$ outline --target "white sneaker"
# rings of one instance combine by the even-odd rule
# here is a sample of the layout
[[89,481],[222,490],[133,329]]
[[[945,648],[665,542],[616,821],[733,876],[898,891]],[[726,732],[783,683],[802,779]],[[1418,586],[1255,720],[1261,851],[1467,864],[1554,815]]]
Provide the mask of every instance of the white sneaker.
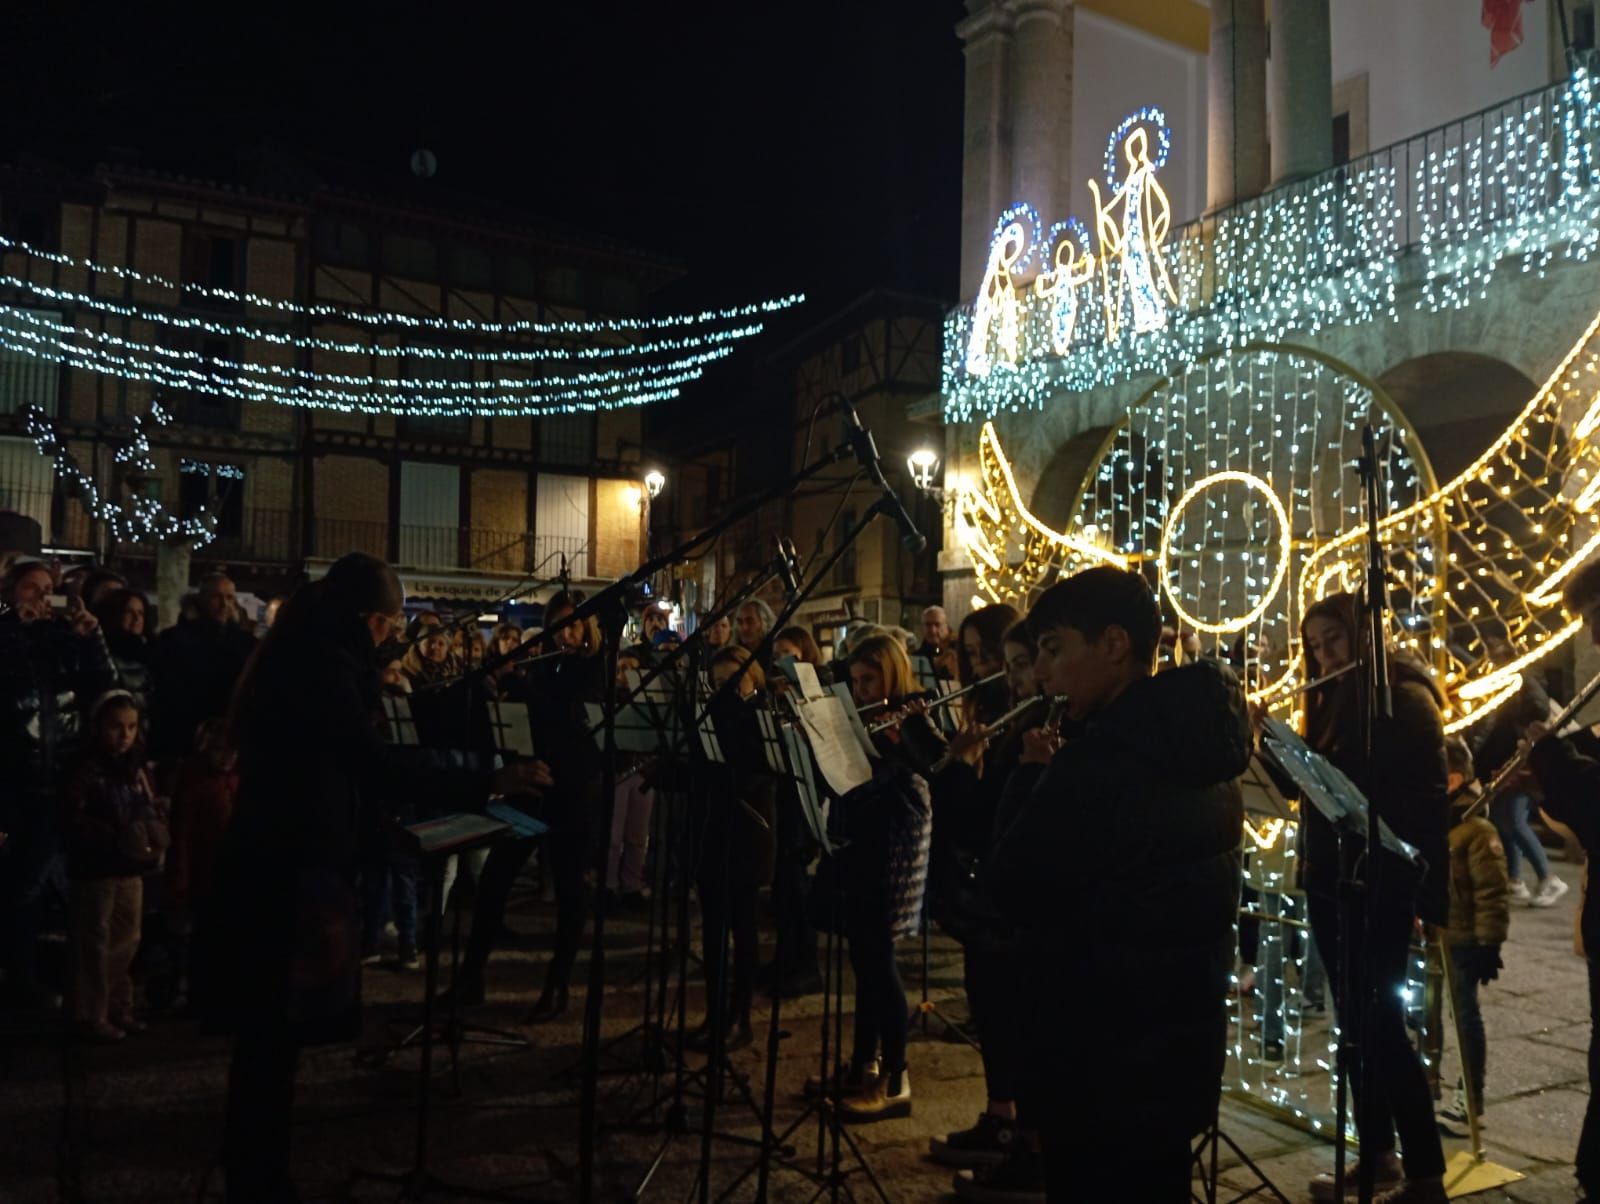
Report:
[[1552,906],[1563,896],[1568,892],[1569,888],[1564,881],[1553,875],[1542,881],[1537,892],[1529,902],[1530,906],[1543,908]]
[[1510,884],[1509,896],[1512,901],[1526,903],[1530,903],[1533,897],[1527,886],[1519,879],[1510,879]]

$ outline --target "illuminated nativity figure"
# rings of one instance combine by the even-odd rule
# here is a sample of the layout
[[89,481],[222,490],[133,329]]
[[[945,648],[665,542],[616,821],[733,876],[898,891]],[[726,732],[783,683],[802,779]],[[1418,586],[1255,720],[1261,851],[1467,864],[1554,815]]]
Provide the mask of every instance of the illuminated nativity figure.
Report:
[[[1114,189],[1108,204],[1102,205],[1099,188],[1095,181],[1088,181],[1095,203],[1108,341],[1116,338],[1129,311],[1135,332],[1146,333],[1160,329],[1166,324],[1166,299],[1177,302],[1166,264],[1164,245],[1171,223],[1171,203],[1156,178],[1158,166],[1150,159],[1148,134],[1143,128],[1133,130],[1122,145],[1129,175],[1119,190],[1113,178],[1107,184]],[[1120,266],[1116,273],[1109,270],[1113,260]]]

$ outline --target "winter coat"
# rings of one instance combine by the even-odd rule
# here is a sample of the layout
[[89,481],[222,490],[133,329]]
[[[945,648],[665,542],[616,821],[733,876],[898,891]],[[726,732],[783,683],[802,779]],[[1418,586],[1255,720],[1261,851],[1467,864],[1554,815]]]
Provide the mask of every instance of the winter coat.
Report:
[[55,824],[58,795],[77,754],[82,715],[96,698],[114,683],[104,641],[95,636],[79,637],[67,624],[46,619],[24,624],[14,613],[0,615],[0,783],[0,830],[16,835],[39,823]]
[[85,758],[70,777],[64,797],[63,816],[67,871],[71,878],[79,880],[140,876],[158,869],[169,842],[165,805],[155,798],[147,773],[139,766],[110,762],[104,757],[93,753]]
[[[1509,877],[1504,849],[1495,826],[1482,815],[1465,818],[1459,815],[1449,832],[1450,875],[1449,880],[1449,931],[1451,940],[1458,944],[1501,945],[1507,938],[1509,927]],[[1469,797],[1462,800],[1463,808],[1472,801]]]
[[[1002,801],[1001,829],[981,874],[981,885],[1008,921],[1027,931],[1031,961],[1029,1046],[1053,1092],[1092,1082],[1098,1110],[1110,1116],[1138,1115],[1145,1129],[1171,1139],[1200,1132],[1214,1117],[1224,1065],[1227,1018],[1225,1002],[1240,895],[1243,810],[1238,778],[1248,765],[1252,740],[1244,699],[1231,670],[1208,659],[1135,681],[1093,715],[1044,767],[1026,763],[1013,774]],[[1106,1039],[1104,987],[1116,984],[1115,1040]]]
[[197,756],[186,761],[178,775],[172,806],[172,846],[167,861],[165,878],[166,902],[181,913],[205,907],[213,892],[222,839],[232,815],[238,791],[238,775],[236,770],[218,770]]
[[169,628],[156,639],[151,660],[153,707],[150,726],[151,752],[158,761],[173,761],[191,752],[201,722],[227,715],[231,696],[257,641],[236,624],[197,619]]
[[[1443,724],[1438,697],[1432,686],[1420,678],[1397,672],[1392,683],[1392,719],[1373,725],[1374,763],[1370,768],[1357,723],[1346,724],[1328,748],[1319,750],[1361,790],[1373,792],[1379,813],[1398,837],[1420,850],[1422,867],[1412,869],[1393,857],[1386,860],[1384,893],[1399,892],[1414,897],[1415,913],[1434,925],[1448,923],[1448,876],[1441,868],[1448,865],[1448,777],[1445,761]],[[1333,900],[1338,895],[1340,839],[1333,826],[1315,807],[1305,807],[1302,843],[1305,887],[1308,893]],[[1342,840],[1347,856],[1359,857],[1364,846],[1362,837],[1346,832]],[[1355,691],[1362,686],[1358,674],[1347,674],[1328,687]]]
[[604,702],[606,694],[604,659],[600,655],[587,656],[570,654],[535,663],[531,670],[528,688],[530,730],[536,754],[549,765],[556,786],[544,799],[538,813],[553,829],[595,837],[602,759],[585,704]]
[[692,798],[701,832],[701,862],[698,870],[703,880],[722,875],[725,864],[729,890],[750,892],[771,884],[775,870],[778,780],[767,765],[754,702],[718,692],[709,703],[711,721],[725,760],[704,766],[704,791]]
[[380,688],[370,636],[360,619],[311,606],[295,616],[286,609],[269,635],[235,719],[240,787],[232,819],[223,836],[211,900],[196,916],[195,998],[210,1027],[228,1030],[251,1026],[288,1033],[301,1042],[351,1039],[359,1026],[360,917],[356,886],[360,856],[370,825],[382,823],[378,800],[413,801],[425,816],[481,807],[492,773],[487,765],[452,768],[433,750],[384,743],[378,723]]
[[[1545,791],[1543,810],[1553,819],[1571,829],[1586,852],[1590,866],[1600,851],[1600,744],[1586,731],[1569,738],[1547,736],[1532,747],[1528,763]],[[1600,951],[1600,891],[1592,890],[1586,865],[1578,925],[1578,953],[1592,955]]]
[[895,759],[874,760],[874,778],[832,802],[828,815],[828,836],[836,851],[824,857],[814,876],[808,908],[813,926],[846,934],[888,932],[892,941],[914,935],[920,928],[928,868],[932,825],[930,797],[925,782]]

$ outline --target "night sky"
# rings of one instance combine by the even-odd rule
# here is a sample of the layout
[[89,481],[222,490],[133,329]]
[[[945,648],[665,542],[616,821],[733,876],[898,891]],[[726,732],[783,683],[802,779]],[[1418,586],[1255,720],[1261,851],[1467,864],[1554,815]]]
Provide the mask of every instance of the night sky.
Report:
[[801,4],[359,5],[334,1],[317,6],[241,5],[172,8],[170,20],[155,6],[24,5],[12,12],[4,89],[9,149],[91,159],[113,147],[136,161],[195,173],[235,174],[234,163],[263,145],[345,164],[369,176],[374,186],[414,187],[406,163],[424,145],[438,156],[437,189],[580,225],[680,260],[688,275],[655,302],[658,308],[721,303],[797,290],[813,295],[806,324],[871,286],[891,286],[953,299],[956,284],[961,126],[961,52],[954,31],[960,0],[870,0]]

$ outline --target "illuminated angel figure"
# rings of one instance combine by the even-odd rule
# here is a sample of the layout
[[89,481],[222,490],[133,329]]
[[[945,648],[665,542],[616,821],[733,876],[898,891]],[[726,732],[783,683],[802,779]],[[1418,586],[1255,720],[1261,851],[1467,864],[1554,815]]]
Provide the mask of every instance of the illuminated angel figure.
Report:
[[1052,347],[1057,356],[1069,354],[1076,323],[1078,286],[1092,281],[1097,261],[1088,247],[1088,236],[1079,219],[1073,218],[1065,224],[1067,228],[1055,244],[1052,267],[1036,278],[1034,288],[1037,296],[1051,301],[1050,324]]
[[[1119,190],[1111,180],[1107,182],[1114,190],[1108,204],[1102,205],[1097,182],[1089,181],[1095,204],[1102,265],[1118,259],[1121,267],[1114,281],[1109,270],[1102,271],[1102,287],[1106,316],[1106,338],[1112,341],[1121,330],[1125,304],[1132,313],[1134,331],[1143,333],[1161,329],[1167,320],[1165,297],[1176,303],[1177,296],[1170,282],[1163,246],[1171,224],[1171,205],[1156,177],[1157,165],[1150,160],[1148,135],[1143,128],[1135,128],[1122,144],[1129,174]],[[1119,228],[1116,211],[1121,208]]]
[[993,366],[991,343],[1000,355],[1013,364],[1019,358],[1020,306],[1012,276],[1027,247],[1027,235],[1021,220],[1003,220],[1003,224],[994,237],[982,285],[975,305],[965,365],[971,375],[987,376]]

